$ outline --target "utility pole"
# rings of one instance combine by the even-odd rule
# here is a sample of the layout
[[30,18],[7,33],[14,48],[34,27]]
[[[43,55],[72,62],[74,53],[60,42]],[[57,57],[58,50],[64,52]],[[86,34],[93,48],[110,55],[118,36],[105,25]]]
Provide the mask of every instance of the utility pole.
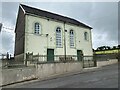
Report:
[[2,23],[0,23],[0,33],[2,28]]

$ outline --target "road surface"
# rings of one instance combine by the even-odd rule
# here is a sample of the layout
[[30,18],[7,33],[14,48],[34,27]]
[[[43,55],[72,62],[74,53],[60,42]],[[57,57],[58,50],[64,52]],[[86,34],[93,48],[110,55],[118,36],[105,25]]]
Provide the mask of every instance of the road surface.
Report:
[[53,79],[42,81],[38,81],[27,83],[22,84],[18,84],[7,86],[7,88],[118,88],[118,64],[114,64],[112,65],[106,66],[91,72],[81,73],[78,74],[65,76]]

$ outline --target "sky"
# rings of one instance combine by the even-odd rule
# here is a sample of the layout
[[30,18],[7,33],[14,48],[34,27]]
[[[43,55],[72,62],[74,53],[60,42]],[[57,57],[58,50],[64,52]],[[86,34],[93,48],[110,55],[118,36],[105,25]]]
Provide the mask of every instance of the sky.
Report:
[[[0,38],[0,53],[4,53],[8,52],[12,54],[14,54],[15,36],[14,30],[15,28],[17,15],[18,13],[18,8],[20,3],[38,8],[44,10],[59,14],[65,16],[72,18],[73,18],[90,26],[93,28],[92,31],[92,44],[94,49],[95,49],[100,46],[114,46],[118,45],[118,3],[116,2],[1,2],[0,5],[1,9],[0,10],[0,22],[4,23],[3,24],[2,33],[1,31]],[[7,28],[9,29],[6,29]]]

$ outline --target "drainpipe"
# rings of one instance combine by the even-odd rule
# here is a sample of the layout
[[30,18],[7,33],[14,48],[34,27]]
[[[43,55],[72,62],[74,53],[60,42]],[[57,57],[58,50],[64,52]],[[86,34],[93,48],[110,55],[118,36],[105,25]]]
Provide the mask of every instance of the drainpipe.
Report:
[[66,34],[67,30],[65,30],[65,21],[64,23],[64,50],[65,60],[66,62]]

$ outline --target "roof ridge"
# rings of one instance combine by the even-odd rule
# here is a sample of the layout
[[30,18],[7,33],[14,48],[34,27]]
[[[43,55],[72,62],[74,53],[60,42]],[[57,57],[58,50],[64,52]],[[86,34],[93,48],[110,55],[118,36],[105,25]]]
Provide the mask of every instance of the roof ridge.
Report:
[[[60,15],[56,13],[54,13],[44,10],[37,8],[29,6],[22,4],[21,3],[21,7],[23,5],[24,6],[35,9],[40,10],[44,12],[50,13],[53,14],[60,16],[67,18],[74,19],[66,16]],[[77,21],[77,20],[76,19],[76,21]]]
[[[66,16],[60,15],[56,13],[54,13],[44,10],[38,8],[32,7],[28,5],[23,4],[19,4],[22,6],[26,13],[28,13],[26,12],[37,15],[41,16],[39,15],[43,16],[56,19],[58,20],[62,20],[64,22],[72,23],[77,25],[81,25],[88,28],[92,29],[93,28],[89,26],[73,18],[68,17]],[[33,9],[37,11],[30,10],[31,9]],[[38,13],[38,11],[40,12],[42,13]],[[25,8],[26,8],[26,9],[25,10]],[[29,10],[28,9],[29,7]],[[46,15],[45,16],[45,14],[46,14]],[[65,21],[65,19],[66,19],[66,20]]]

